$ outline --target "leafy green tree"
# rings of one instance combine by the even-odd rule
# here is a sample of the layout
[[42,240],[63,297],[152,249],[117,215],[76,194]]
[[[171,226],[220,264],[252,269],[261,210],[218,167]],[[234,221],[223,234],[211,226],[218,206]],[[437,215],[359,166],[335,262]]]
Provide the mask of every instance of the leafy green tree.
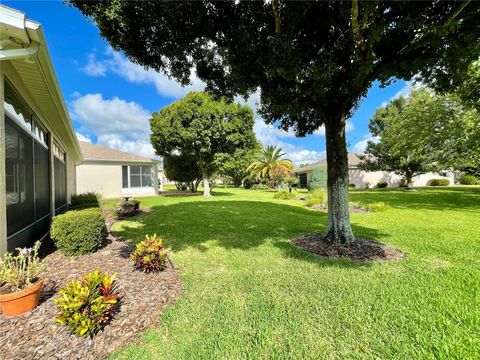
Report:
[[348,165],[345,132],[345,123],[375,80],[387,85],[393,78],[409,79],[418,74],[427,81],[435,80],[439,87],[448,87],[480,54],[478,20],[480,16],[480,2],[470,1],[455,2],[451,1],[320,1],[290,2],[277,0],[267,1],[168,2],[164,1],[96,1],[69,0],[85,15],[92,19],[103,37],[117,50],[122,50],[134,62],[157,71],[164,71],[184,84],[188,84],[193,67],[199,78],[206,82],[207,90],[223,96],[248,95],[260,89],[260,113],[267,122],[280,124],[281,129],[293,128],[299,137],[310,133],[325,125],[328,171],[328,222],[326,239],[332,242],[351,242],[355,240],[351,227],[348,208]]
[[435,169],[431,154],[427,153],[419,153],[407,139],[403,139],[399,136],[399,132],[404,130],[405,125],[402,121],[407,117],[412,115],[415,116],[413,108],[408,106],[407,100],[403,97],[391,101],[384,107],[379,108],[370,120],[369,127],[370,133],[380,140],[377,142],[369,141],[365,151],[365,155],[358,155],[362,161],[359,165],[360,168],[367,171],[376,171],[380,170],[393,172],[404,177],[408,190],[412,185],[412,178],[424,173]]
[[151,142],[157,154],[168,158],[177,155],[182,159],[194,159],[202,176],[204,188],[204,196],[211,196],[209,179],[216,171],[215,157],[221,153],[234,154],[237,149],[250,148],[256,141],[255,136],[252,130],[254,122],[252,110],[247,106],[243,106],[237,103],[228,103],[223,100],[214,100],[208,93],[198,92],[190,92],[186,97],[171,104],[161,109],[159,113],[155,112],[150,120],[151,130]]
[[235,150],[234,154],[222,153],[218,154],[216,158],[216,162],[219,174],[224,175],[231,176],[234,187],[238,187],[242,185],[242,181],[248,176],[248,167],[254,160],[259,147],[257,143],[254,143],[252,148],[248,149],[240,148]]
[[431,90],[422,87],[413,91],[408,98],[400,98],[392,100],[386,107],[377,110],[369,125],[372,134],[380,139],[377,143],[369,142],[366,151],[367,156],[360,157],[364,160],[361,166],[364,170],[379,170],[392,171],[404,176],[409,189],[413,177],[429,171],[443,170],[449,168],[458,169],[480,165],[480,114],[474,109],[470,109],[455,95],[446,95],[436,94]]
[[182,188],[181,184],[186,184],[192,192],[196,192],[201,179],[202,179],[202,174],[194,157],[182,155],[167,155],[163,157],[163,165],[166,177],[171,180],[180,185],[176,187],[180,189]]
[[294,172],[294,164],[290,160],[283,158],[286,154],[280,148],[275,145],[272,146],[267,146],[263,148],[260,153],[257,157],[249,166],[247,170],[250,174],[251,178],[261,179],[274,180],[274,169],[280,169],[284,170],[287,172]]

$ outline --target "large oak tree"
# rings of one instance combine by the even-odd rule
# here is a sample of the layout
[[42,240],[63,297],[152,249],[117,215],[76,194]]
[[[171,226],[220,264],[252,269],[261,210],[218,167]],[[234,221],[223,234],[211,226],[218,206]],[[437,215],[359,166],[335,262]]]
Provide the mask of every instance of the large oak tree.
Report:
[[205,1],[184,2],[154,1],[86,1],[70,0],[83,14],[92,18],[103,36],[117,50],[123,50],[132,61],[152,69],[165,72],[187,85],[193,67],[200,79],[206,82],[208,90],[225,96],[248,95],[260,88],[261,96],[261,113],[267,122],[273,123],[278,121],[283,129],[294,128],[298,136],[305,136],[325,124],[328,171],[328,214],[327,240],[334,242],[350,242],[355,240],[351,228],[348,210],[348,168],[344,124],[374,81],[388,83],[392,78],[409,79],[415,75],[435,80],[439,86],[449,86],[449,79],[456,79],[479,54],[480,19],[480,2],[468,1],[320,1],[292,2],[276,0],[255,2],[238,0],[213,2]]

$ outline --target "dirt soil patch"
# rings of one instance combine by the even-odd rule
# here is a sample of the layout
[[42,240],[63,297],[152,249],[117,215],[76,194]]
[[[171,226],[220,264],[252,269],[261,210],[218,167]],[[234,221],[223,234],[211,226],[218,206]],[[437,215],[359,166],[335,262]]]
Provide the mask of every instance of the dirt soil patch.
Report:
[[323,234],[309,234],[307,235],[302,235],[293,240],[292,242],[299,247],[305,250],[327,258],[346,258],[357,261],[370,261],[395,260],[403,258],[406,254],[391,246],[380,243],[374,240],[357,237],[355,242],[347,244],[336,244],[325,241],[325,238]]
[[[57,250],[46,256],[46,269],[42,274],[45,278],[45,284],[43,288],[39,306],[32,312],[17,318],[8,319],[0,315],[0,359],[97,359],[105,357],[112,352],[132,344],[141,332],[160,323],[160,314],[182,294],[183,290],[178,274],[170,262],[167,269],[158,273],[146,274],[133,268],[129,256],[134,247],[109,235],[109,245],[95,253],[76,257],[67,257]],[[117,282],[119,291],[123,294],[119,311],[108,325],[91,339],[72,335],[62,325],[55,323],[55,317],[58,313],[54,300],[58,295],[59,290],[70,280],[77,279],[97,268],[110,274],[117,272]]]

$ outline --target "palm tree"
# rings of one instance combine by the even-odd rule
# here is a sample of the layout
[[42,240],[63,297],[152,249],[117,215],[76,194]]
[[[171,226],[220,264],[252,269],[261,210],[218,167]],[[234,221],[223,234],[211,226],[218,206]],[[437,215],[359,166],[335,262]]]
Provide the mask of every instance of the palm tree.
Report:
[[267,146],[262,149],[258,157],[247,169],[250,173],[251,177],[259,179],[260,178],[272,179],[274,169],[284,169],[287,173],[293,172],[295,167],[291,160],[283,159],[286,154],[281,151],[283,150],[275,145],[273,146]]

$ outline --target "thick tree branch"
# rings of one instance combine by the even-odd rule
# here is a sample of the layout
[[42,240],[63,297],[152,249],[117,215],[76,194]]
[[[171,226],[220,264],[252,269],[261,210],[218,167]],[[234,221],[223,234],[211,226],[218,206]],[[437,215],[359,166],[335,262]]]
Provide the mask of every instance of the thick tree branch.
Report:
[[275,24],[275,33],[279,34],[281,31],[281,21],[280,14],[277,2],[278,0],[272,0],[272,7]]

